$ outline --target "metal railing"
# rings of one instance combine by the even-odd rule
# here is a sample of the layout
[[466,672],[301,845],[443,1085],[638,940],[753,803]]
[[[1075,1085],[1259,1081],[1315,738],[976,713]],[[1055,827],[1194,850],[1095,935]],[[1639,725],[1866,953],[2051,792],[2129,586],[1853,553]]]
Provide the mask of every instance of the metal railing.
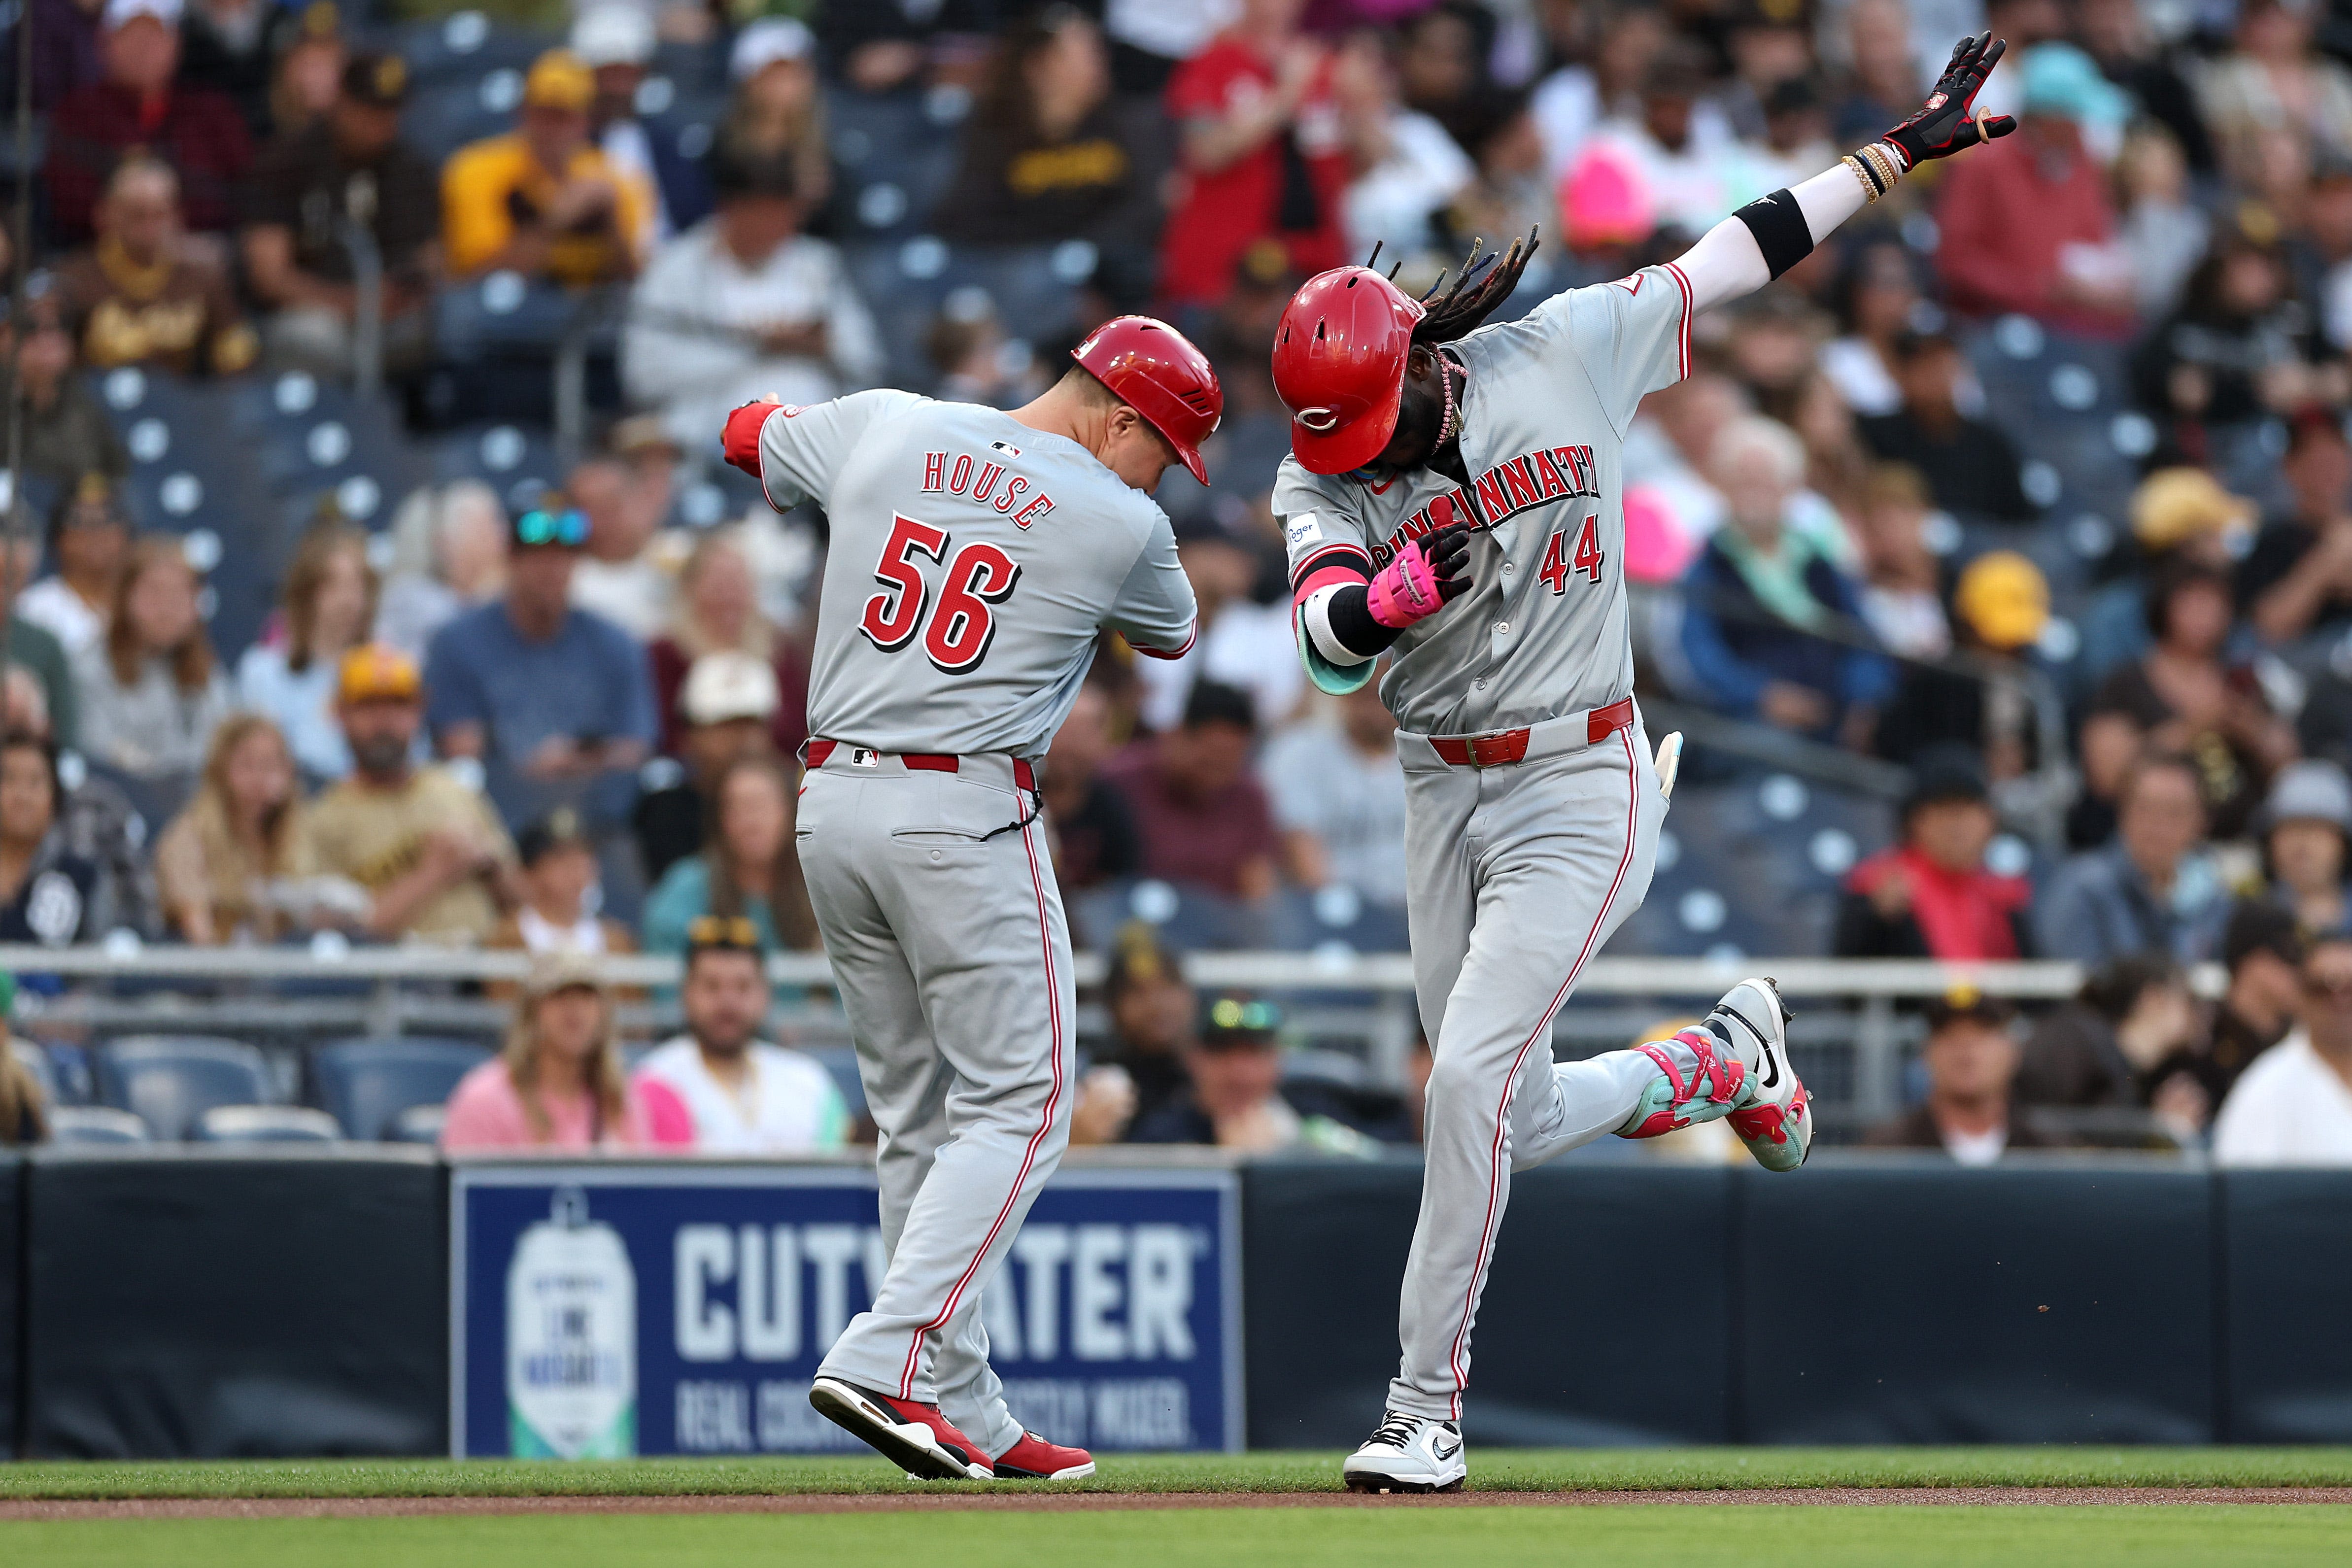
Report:
[[[472,988],[480,983],[520,979],[530,963],[523,953],[411,947],[340,947],[329,942],[310,948],[213,949],[121,944],[63,949],[0,945],[0,966],[20,975],[54,974],[65,984],[54,995],[28,987],[20,996],[19,1026],[32,1033],[84,1037],[141,1033],[217,1033],[301,1042],[348,1036],[414,1033],[495,1037],[508,1009]],[[1589,967],[1553,1026],[1556,1053],[1572,1058],[1629,1045],[1664,1019],[1695,1016],[1745,973],[1771,973],[1797,1012],[1791,1047],[1829,1121],[1851,1123],[1888,1116],[1901,1108],[1906,1059],[1920,1033],[1916,1012],[1901,1005],[1939,994],[1958,979],[2020,1003],[2044,1004],[2073,996],[2084,979],[2080,965],[2057,962],[1956,966],[1905,960],[1746,959],[1737,961],[1606,957]],[[1418,1026],[1411,955],[1205,951],[1187,957],[1188,978],[1198,986],[1281,993],[1300,1040],[1357,1059],[1368,1084],[1400,1086]],[[779,993],[776,1025],[802,1044],[845,1045],[849,1036],[821,952],[773,955],[769,973]],[[622,1007],[623,1026],[639,1037],[674,1026],[677,959],[638,955],[606,959],[601,967],[612,984],[642,993]],[[1102,954],[1079,953],[1076,967],[1080,987],[1098,985],[1106,968]],[[1106,1025],[1098,1007],[1081,1008],[1080,1037],[1102,1037]],[[2193,976],[2201,994],[2218,995],[2225,977],[2210,964]]]

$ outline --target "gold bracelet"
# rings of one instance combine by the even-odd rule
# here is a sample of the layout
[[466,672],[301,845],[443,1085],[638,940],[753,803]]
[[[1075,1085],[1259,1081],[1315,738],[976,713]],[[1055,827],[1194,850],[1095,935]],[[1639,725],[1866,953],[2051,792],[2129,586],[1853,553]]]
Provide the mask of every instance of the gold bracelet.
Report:
[[1861,185],[1865,196],[1866,204],[1874,204],[1879,197],[1878,186],[1857,157],[1850,154],[1842,159],[1842,163],[1852,171]]
[[1884,178],[1885,190],[1891,190],[1902,176],[1902,171],[1891,152],[1882,142],[1872,142],[1862,150],[1880,171]]

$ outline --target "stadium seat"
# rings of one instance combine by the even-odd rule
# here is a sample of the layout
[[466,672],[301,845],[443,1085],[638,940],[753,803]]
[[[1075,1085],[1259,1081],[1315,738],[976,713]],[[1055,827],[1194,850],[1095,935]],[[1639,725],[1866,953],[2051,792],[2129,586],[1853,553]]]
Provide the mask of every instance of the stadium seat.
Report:
[[383,1142],[432,1145],[439,1142],[446,1114],[445,1107],[440,1105],[416,1105],[409,1108],[394,1116],[385,1130]]
[[320,1110],[305,1107],[268,1105],[225,1105],[206,1110],[196,1118],[191,1133],[192,1141],[215,1143],[325,1143],[340,1142],[341,1133],[333,1118]]
[[537,504],[542,491],[562,483],[566,471],[560,454],[546,433],[503,421],[454,431],[437,438],[433,447],[433,473],[437,483],[476,479],[492,487],[512,510],[526,510]]
[[310,1058],[315,1102],[341,1126],[344,1136],[358,1141],[391,1140],[395,1122],[413,1107],[443,1105],[464,1075],[489,1057],[482,1047],[446,1039],[394,1037],[345,1040],[321,1048]]
[[100,1100],[105,1104],[138,1114],[157,1139],[173,1142],[187,1137],[200,1114],[216,1106],[269,1104],[274,1099],[266,1060],[257,1047],[230,1040],[204,1037],[118,1037],[94,1048],[94,1068]]
[[153,1142],[147,1124],[132,1113],[106,1106],[64,1106],[52,1108],[48,1115],[50,1142],[62,1145],[136,1145]]

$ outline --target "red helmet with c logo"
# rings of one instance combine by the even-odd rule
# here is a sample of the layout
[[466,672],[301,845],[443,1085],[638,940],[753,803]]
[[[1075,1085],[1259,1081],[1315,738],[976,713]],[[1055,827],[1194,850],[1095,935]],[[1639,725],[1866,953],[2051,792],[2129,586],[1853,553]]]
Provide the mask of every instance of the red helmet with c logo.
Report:
[[1203,486],[1209,482],[1197,447],[1217,428],[1222,414],[1222,390],[1209,359],[1175,328],[1150,317],[1129,315],[1105,321],[1073,352],[1072,358],[1143,416],[1174,447],[1186,468]]
[[1271,369],[1276,394],[1291,413],[1293,454],[1308,471],[1326,475],[1363,468],[1386,447],[1395,429],[1414,327],[1426,314],[1423,307],[1381,274],[1366,267],[1348,267],[1319,273],[1297,290],[1278,322]]

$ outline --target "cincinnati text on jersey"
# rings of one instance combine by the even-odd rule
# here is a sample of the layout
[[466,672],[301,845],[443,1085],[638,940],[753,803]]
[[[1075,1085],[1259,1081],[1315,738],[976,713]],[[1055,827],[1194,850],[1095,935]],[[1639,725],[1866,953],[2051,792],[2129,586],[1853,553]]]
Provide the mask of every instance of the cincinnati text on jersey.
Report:
[[971,454],[956,454],[950,468],[947,451],[925,452],[922,492],[929,494],[952,494],[991,505],[997,512],[1011,515],[1016,525],[1024,530],[1055,509],[1053,500],[1042,490],[1024,502],[1022,494],[1031,489],[1031,479],[1017,473],[1008,476],[1003,463],[976,458]]
[[1563,499],[1599,497],[1592,447],[1585,445],[1562,445],[1527,452],[1490,468],[1471,485],[1450,491],[1412,514],[1386,542],[1374,547],[1371,553],[1376,565],[1385,565],[1403,542],[1417,539],[1458,521],[1467,521],[1473,529],[1492,528],[1521,511]]

